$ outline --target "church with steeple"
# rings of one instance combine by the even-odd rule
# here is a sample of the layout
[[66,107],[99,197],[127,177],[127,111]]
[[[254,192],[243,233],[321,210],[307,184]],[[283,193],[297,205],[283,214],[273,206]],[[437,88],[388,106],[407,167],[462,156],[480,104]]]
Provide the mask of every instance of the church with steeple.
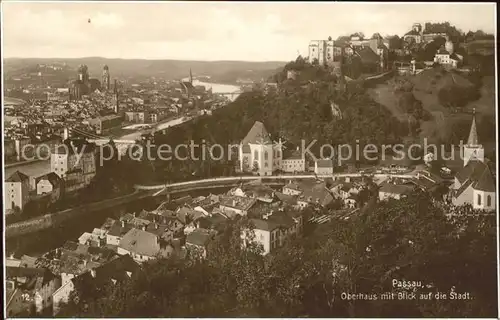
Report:
[[462,149],[463,167],[456,175],[454,180],[454,184],[451,192],[453,205],[460,206],[460,205],[469,204],[475,209],[488,210],[495,210],[496,203],[495,180],[487,161],[484,156],[484,148],[479,142],[477,130],[475,111],[474,110],[471,127],[467,142]]

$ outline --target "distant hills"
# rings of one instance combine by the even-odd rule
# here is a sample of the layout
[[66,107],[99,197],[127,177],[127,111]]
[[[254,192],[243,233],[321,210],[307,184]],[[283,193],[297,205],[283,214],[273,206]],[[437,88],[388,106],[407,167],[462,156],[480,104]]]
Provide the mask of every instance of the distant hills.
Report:
[[71,58],[10,58],[4,59],[5,74],[8,76],[30,66],[41,64],[64,64],[71,69],[76,69],[79,65],[84,64],[88,65],[90,77],[100,77],[104,65],[108,65],[112,78],[145,77],[159,77],[167,79],[177,79],[189,76],[190,68],[194,76],[209,76],[215,81],[219,80],[225,82],[234,82],[239,78],[247,78],[253,80],[265,79],[279,68],[284,66],[287,62],[274,61],[260,62],[238,61],[199,61],[177,60],[155,60],[133,59],[110,59],[99,57]]

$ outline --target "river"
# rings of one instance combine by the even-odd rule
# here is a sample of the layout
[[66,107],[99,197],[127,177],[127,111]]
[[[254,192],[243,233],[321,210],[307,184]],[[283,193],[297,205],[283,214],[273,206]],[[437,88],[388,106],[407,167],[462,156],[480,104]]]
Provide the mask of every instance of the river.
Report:
[[18,170],[28,176],[33,177],[38,177],[45,174],[50,173],[51,168],[50,160],[40,160],[42,161],[31,162],[5,168],[5,177],[7,178],[11,175]]
[[[215,93],[221,94],[225,93],[228,98],[232,101],[234,101],[239,95],[240,94],[235,94],[233,95],[232,93],[241,91],[240,87],[236,85],[224,84],[214,83],[204,82],[197,80],[193,80],[193,86],[200,86],[198,85],[204,86],[207,90],[212,89],[212,93],[217,94]],[[185,81],[190,81],[188,80],[190,79],[186,78],[182,80]]]

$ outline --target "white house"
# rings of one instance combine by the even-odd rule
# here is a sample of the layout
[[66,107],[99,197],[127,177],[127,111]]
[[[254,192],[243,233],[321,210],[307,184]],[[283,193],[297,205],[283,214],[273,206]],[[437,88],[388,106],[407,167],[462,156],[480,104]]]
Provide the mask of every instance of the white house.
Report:
[[161,256],[169,256],[172,248],[168,247],[162,248],[160,245],[160,238],[155,234],[142,230],[133,228],[125,234],[118,245],[117,252],[120,255],[130,255],[136,262],[141,263],[155,258]]
[[52,172],[38,178],[36,184],[36,190],[38,195],[50,194],[52,202],[59,200],[61,196],[62,180],[58,175]]
[[132,229],[132,226],[127,224],[125,221],[114,221],[113,224],[109,230],[106,234],[106,244],[109,245],[118,246],[121,240],[126,233]]
[[248,214],[248,210],[258,201],[256,199],[236,196],[224,196],[220,197],[220,201],[219,208],[224,214],[245,216]]
[[314,169],[315,174],[320,175],[324,175],[333,174],[333,161],[330,159],[320,159],[315,161],[315,171]]
[[97,163],[96,165],[96,148],[95,144],[88,143],[84,141],[76,140],[72,140],[68,143],[59,145],[51,152],[51,172],[53,172],[66,181],[65,185],[67,190],[71,189],[69,185],[76,184],[73,180],[77,180],[82,187],[89,184],[96,174]]
[[61,286],[52,294],[53,308],[53,313],[54,317],[57,313],[59,313],[61,306],[61,304],[69,302],[69,298],[72,291],[73,292],[75,288],[73,281],[70,280],[65,283]]
[[445,66],[446,67],[450,67],[454,69],[457,68],[461,60],[455,53],[451,53],[446,50],[447,49],[441,48],[436,54],[434,58],[434,62],[438,63]]
[[298,183],[294,181],[290,181],[287,185],[284,186],[282,192],[284,193],[282,194],[294,196],[299,195],[302,193],[302,190]]
[[[246,245],[248,241],[252,240],[256,243],[262,246],[263,252],[263,256],[282,246],[286,238],[294,234],[301,235],[303,226],[302,216],[298,213],[291,214],[279,213],[272,213],[269,215],[265,216],[261,219],[251,219],[250,222],[253,226],[252,230],[243,230],[241,236],[244,241],[244,245]],[[251,231],[253,231],[253,240],[250,236]]]
[[297,149],[297,150],[287,157],[282,160],[281,170],[285,172],[305,172],[306,170],[305,163],[305,159],[304,155],[300,152],[298,148]]
[[30,186],[29,177],[21,172],[16,170],[4,183],[5,193],[5,209],[6,214],[10,213],[10,209],[20,208],[18,209],[23,210],[24,206],[29,200],[29,194]]

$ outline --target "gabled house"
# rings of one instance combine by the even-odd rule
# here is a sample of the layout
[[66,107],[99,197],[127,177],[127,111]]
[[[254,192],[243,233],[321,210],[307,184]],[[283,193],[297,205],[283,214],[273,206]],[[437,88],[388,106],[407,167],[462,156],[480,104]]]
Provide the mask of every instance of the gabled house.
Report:
[[443,179],[439,176],[429,171],[425,170],[423,171],[419,171],[414,179],[410,180],[410,182],[416,185],[416,187],[423,191],[430,192],[431,192],[437,189],[438,187],[443,185]]
[[278,200],[281,205],[287,206],[287,205],[297,209],[300,208],[298,204],[297,197],[296,195],[291,195],[283,193],[277,192],[275,192],[275,196]]
[[91,295],[93,290],[101,290],[109,286],[117,285],[117,283],[124,282],[132,278],[132,276],[141,271],[140,266],[128,255],[123,255],[125,256],[118,257],[100,266],[74,278],[64,284],[60,287],[52,294],[53,306],[53,315],[55,316],[60,310],[60,304],[69,302],[70,295],[74,290],[78,290],[78,294]]
[[283,187],[283,194],[286,196],[292,196],[296,199],[298,207],[304,208],[310,205],[317,205],[325,207],[332,203],[334,199],[330,191],[327,187],[325,182],[321,181],[309,181],[295,182],[289,181],[291,182]]
[[442,65],[448,68],[452,68],[454,69],[458,68],[460,63],[462,59],[455,53],[451,53],[443,48],[441,48],[436,54],[434,58],[434,62]]
[[398,155],[389,155],[381,159],[380,164],[383,170],[393,171],[396,172],[400,172],[408,170],[412,165],[412,162],[408,154],[405,151],[405,153]]
[[271,203],[274,197],[274,190],[271,188],[263,184],[258,181],[254,181],[244,184],[229,191],[228,194],[232,196],[245,197],[255,199],[262,202]]
[[215,232],[207,229],[198,228],[193,231],[187,235],[186,240],[186,248],[196,257],[206,258],[207,254],[207,247],[209,243],[213,238],[215,236]]
[[248,214],[248,210],[254,206],[257,201],[256,199],[236,196],[221,196],[220,201],[219,208],[226,216],[231,217],[236,215],[245,216]]
[[60,199],[62,192],[63,181],[58,175],[53,172],[51,172],[38,178],[36,184],[36,190],[38,195],[46,194],[50,194],[51,202],[55,202]]
[[282,246],[287,238],[293,235],[301,235],[303,228],[303,224],[302,215],[298,212],[292,212],[288,213],[282,212],[278,212],[263,216],[261,219],[250,219],[251,229],[247,230],[243,230],[241,236],[244,241],[244,246],[248,245],[248,241],[253,241],[262,246],[264,256],[265,255]]
[[29,196],[30,186],[29,177],[21,172],[16,170],[4,183],[5,201],[5,206],[6,214],[10,213],[12,209],[18,208],[22,210],[30,198]]
[[41,268],[13,267],[6,267],[7,306],[6,307],[8,317],[15,316],[23,312],[40,314],[48,308],[52,307],[52,294],[61,284],[61,279],[48,270]]
[[[288,155],[283,157],[281,165],[281,170],[285,172],[305,172],[306,170],[305,162],[305,158],[303,154],[297,149],[297,150]],[[333,113],[333,108],[332,111]]]
[[106,243],[107,245],[118,246],[121,240],[126,233],[132,229],[132,226],[128,224],[124,220],[120,221],[116,220],[111,227],[106,235]]
[[116,252],[121,255],[130,255],[133,259],[139,263],[160,257],[167,257],[171,255],[173,251],[172,247],[168,247],[166,242],[162,242],[159,236],[143,230],[133,228],[124,235],[119,244]]
[[291,181],[283,187],[283,194],[287,195],[294,196],[300,195],[303,191],[299,185],[300,184],[295,181]]
[[333,174],[333,163],[332,159],[319,159],[315,161],[315,165],[314,172],[317,175],[326,175]]

